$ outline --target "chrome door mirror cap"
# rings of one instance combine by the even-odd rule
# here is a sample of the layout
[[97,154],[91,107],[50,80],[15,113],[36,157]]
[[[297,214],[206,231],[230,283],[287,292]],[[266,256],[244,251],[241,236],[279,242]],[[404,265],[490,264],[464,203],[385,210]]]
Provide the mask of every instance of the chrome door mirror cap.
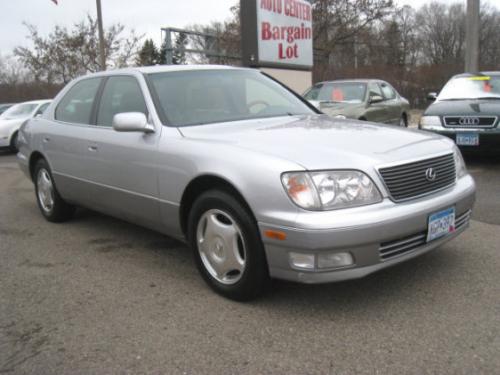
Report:
[[154,132],[154,127],[148,123],[147,117],[143,113],[139,112],[125,112],[123,113],[119,113],[114,115],[112,123],[112,126],[115,131],[124,132],[142,132],[147,133]]

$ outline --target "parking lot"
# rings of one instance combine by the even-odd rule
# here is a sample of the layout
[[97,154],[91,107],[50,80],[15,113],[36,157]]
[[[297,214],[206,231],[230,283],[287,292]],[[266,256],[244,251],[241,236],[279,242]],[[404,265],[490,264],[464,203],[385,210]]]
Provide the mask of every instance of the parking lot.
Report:
[[13,154],[0,153],[0,373],[25,374],[142,374],[200,374],[495,374],[500,370],[500,159],[499,153],[465,154],[469,169],[478,183],[478,197],[471,228],[457,239],[437,250],[411,261],[360,280],[335,284],[310,286],[276,281],[266,297],[250,303],[236,303],[220,297],[209,290],[197,273],[185,245],[145,229],[82,209],[73,221],[63,224],[49,224],[39,214],[32,185],[19,171]]

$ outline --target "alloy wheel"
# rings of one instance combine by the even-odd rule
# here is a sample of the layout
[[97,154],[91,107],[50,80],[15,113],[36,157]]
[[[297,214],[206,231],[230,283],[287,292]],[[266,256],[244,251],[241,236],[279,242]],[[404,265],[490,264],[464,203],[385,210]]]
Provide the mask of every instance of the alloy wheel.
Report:
[[230,285],[237,283],[241,278],[244,272],[246,265],[246,249],[241,229],[234,219],[227,213],[218,209],[210,209],[201,216],[198,222],[196,236],[198,250],[204,267],[214,279],[223,284]]

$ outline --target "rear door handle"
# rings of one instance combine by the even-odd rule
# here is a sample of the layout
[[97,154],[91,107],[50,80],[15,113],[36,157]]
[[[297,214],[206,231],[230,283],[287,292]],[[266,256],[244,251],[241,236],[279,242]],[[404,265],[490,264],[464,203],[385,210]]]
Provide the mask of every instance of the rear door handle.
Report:
[[90,145],[89,147],[88,145],[88,150],[92,152],[96,152],[98,149],[98,147],[94,145]]
[[48,143],[50,140],[50,138],[48,137],[44,137],[43,140],[44,143]]

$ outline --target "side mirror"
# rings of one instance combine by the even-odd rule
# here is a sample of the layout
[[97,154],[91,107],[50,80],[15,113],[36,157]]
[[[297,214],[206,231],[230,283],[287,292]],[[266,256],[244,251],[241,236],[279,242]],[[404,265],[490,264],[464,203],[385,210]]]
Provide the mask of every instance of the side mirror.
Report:
[[435,92],[429,92],[427,96],[427,100],[432,102],[436,100],[437,98],[437,93]]
[[382,96],[378,95],[374,95],[370,97],[369,102],[370,104],[379,103],[383,101],[384,100]]
[[114,115],[112,123],[112,126],[115,131],[124,132],[140,132],[149,133],[154,132],[154,127],[148,123],[146,116],[140,112],[126,112],[120,113]]

